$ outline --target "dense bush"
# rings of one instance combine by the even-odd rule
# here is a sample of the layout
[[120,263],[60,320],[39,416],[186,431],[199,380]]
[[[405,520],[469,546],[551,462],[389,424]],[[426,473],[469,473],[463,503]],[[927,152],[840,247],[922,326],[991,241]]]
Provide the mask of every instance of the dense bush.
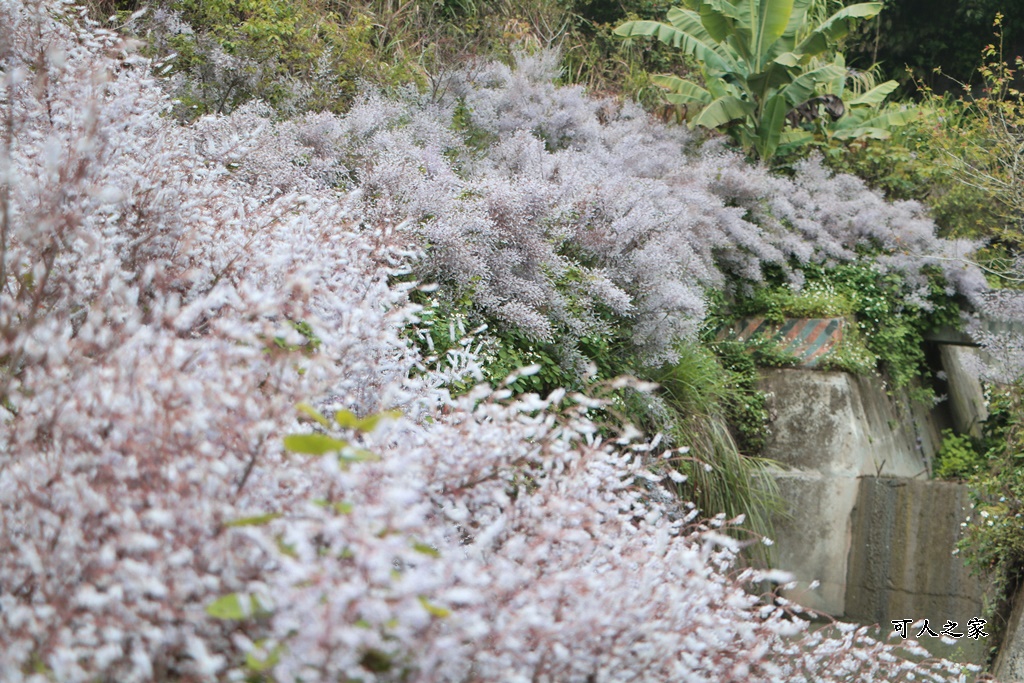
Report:
[[788,317],[846,317],[856,326],[846,328],[842,344],[835,353],[823,359],[823,366],[861,373],[882,370],[897,387],[907,386],[913,379],[928,376],[924,348],[924,337],[936,329],[961,326],[960,309],[940,277],[934,272],[926,294],[907,290],[905,278],[897,273],[881,273],[865,261],[823,267],[811,263],[802,269],[804,284],[798,290],[776,275],[749,296],[739,296],[730,306],[716,312],[720,316],[762,316],[772,322],[779,322]]

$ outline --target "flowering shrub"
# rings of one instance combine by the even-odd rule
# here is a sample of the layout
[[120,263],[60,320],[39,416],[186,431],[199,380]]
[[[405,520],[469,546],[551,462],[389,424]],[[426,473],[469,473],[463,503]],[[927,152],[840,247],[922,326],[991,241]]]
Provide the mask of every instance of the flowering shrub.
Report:
[[[588,416],[596,404],[583,395],[521,396],[484,388],[456,400],[409,376],[420,359],[400,334],[414,311],[405,305],[409,286],[387,286],[407,272],[409,253],[391,229],[383,201],[371,221],[325,185],[346,174],[337,166],[264,143],[271,130],[343,136],[370,122],[313,117],[277,129],[255,126],[254,109],[182,128],[161,114],[168,106],[141,61],[114,35],[65,15],[62,2],[2,2],[0,193],[0,629],[0,678],[6,681],[223,681],[268,676],[277,681],[666,680],[949,680],[956,672],[943,662],[912,664],[854,627],[809,633],[780,606],[760,603],[743,589],[758,574],[733,570],[736,542],[671,505],[647,467],[656,445],[602,440]],[[531,204],[492,204],[520,223]]]

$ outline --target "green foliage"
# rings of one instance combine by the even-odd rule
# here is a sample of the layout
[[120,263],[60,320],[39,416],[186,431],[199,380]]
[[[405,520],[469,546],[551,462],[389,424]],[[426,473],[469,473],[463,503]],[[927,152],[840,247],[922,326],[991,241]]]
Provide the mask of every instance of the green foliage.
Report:
[[749,345],[735,341],[709,342],[708,345],[727,374],[727,385],[731,390],[727,400],[723,401],[727,411],[727,419],[735,435],[737,445],[742,453],[756,456],[763,453],[768,425],[767,397],[758,387],[759,376],[758,367],[764,364],[755,354],[749,352]]
[[[653,82],[671,91],[667,98],[673,103],[700,109],[693,119],[694,125],[729,130],[745,148],[754,150],[760,159],[770,161],[781,144],[806,139],[805,135],[784,132],[790,110],[804,104],[822,92],[842,93],[847,74],[842,54],[831,55],[828,50],[847,33],[856,21],[876,16],[882,3],[861,3],[842,8],[816,26],[808,25],[808,11],[812,4],[810,0],[759,0],[735,5],[717,0],[686,0],[686,8],[671,8],[667,15],[668,23],[649,21],[629,21],[615,30],[622,37],[654,37],[681,50],[700,64],[704,85],[672,75],[655,76]],[[890,123],[876,119],[861,118],[832,135],[859,137]],[[878,104],[894,86],[885,84],[853,101],[868,107]]]
[[976,569],[1004,577],[1019,573],[1024,567],[1024,456],[1024,386],[1020,382],[1011,385],[991,386],[986,388],[989,416],[985,423],[981,449],[985,449],[985,465],[977,468],[970,477],[975,514],[968,524],[959,548],[967,563]]
[[850,317],[856,325],[855,331],[848,328],[838,354],[825,363],[824,367],[862,372],[878,369],[885,371],[896,387],[907,386],[913,378],[925,375],[927,371],[923,347],[923,337],[928,331],[947,326],[956,327],[960,324],[958,306],[946,295],[940,274],[932,274],[929,300],[930,308],[908,302],[903,279],[898,273],[881,274],[867,260],[828,267],[808,263],[802,267],[806,281],[799,293],[784,281],[780,273],[769,273],[766,284],[749,295],[740,297],[715,314],[721,320],[735,318],[761,316],[775,323],[789,317]]
[[979,262],[997,275],[1007,273],[1006,263],[1024,247],[1024,237],[1019,228],[1024,215],[1024,178],[1021,173],[1024,109],[1020,93],[1015,88],[1017,72],[1024,64],[1018,59],[1013,68],[1003,57],[1001,17],[996,18],[996,41],[986,46],[982,52],[983,65],[978,71],[984,86],[981,90],[963,85],[961,96],[938,95],[919,82],[922,101],[918,116],[889,140],[842,148],[835,146],[827,149],[826,159],[833,168],[861,176],[896,199],[916,199],[928,205],[943,235],[990,240],[990,248],[976,255]]
[[[732,370],[719,361],[713,352],[698,344],[692,343],[678,346],[678,362],[645,371],[644,378],[658,383],[658,404],[633,412],[639,423],[650,432],[661,432],[670,444],[684,450],[669,462],[687,478],[679,487],[681,497],[692,501],[706,514],[724,513],[730,517],[746,514],[747,528],[762,536],[771,536],[771,517],[780,512],[779,496],[769,472],[772,463],[756,456],[763,444],[766,419],[765,396],[756,389],[756,368],[735,357]],[[756,450],[742,452],[739,443]]]
[[934,474],[937,478],[948,479],[965,479],[983,472],[987,467],[987,457],[977,440],[968,435],[959,435],[950,429],[943,429],[942,434],[943,438],[934,469]]
[[928,206],[941,234],[948,237],[987,237],[997,234],[1006,224],[999,211],[1000,204],[991,194],[976,186],[960,182],[950,168],[951,156],[955,149],[975,145],[984,134],[984,122],[971,114],[965,103],[950,97],[928,97],[917,109],[915,116],[904,126],[894,130],[890,138],[883,140],[865,140],[851,145],[829,144],[823,146],[825,161],[833,170],[858,176],[894,200],[917,200]]
[[262,606],[256,596],[236,593],[231,593],[216,599],[206,607],[206,613],[216,619],[231,620],[235,621],[263,617],[269,614]]

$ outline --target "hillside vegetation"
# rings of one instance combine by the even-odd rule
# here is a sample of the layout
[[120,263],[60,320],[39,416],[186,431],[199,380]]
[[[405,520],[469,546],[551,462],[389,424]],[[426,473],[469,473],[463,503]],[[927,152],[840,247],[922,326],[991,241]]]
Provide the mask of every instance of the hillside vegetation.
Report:
[[[754,361],[789,362],[714,334],[722,321],[744,314],[850,316],[863,336],[838,364],[907,384],[926,372],[920,338],[933,326],[959,322],[958,303],[985,308],[991,295],[982,269],[964,260],[981,242],[940,237],[925,205],[889,200],[858,177],[833,173],[820,155],[785,159],[782,172],[751,162],[723,137],[657,121],[636,104],[589,94],[567,74],[573,46],[554,51],[540,29],[564,14],[536,15],[522,36],[469,3],[428,8],[483,22],[471,35],[490,42],[489,55],[428,63],[429,45],[382,44],[381,16],[451,32],[459,20],[431,21],[425,7],[254,2],[171,3],[142,13],[118,4],[82,8],[44,2],[0,2],[3,140],[0,159],[0,678],[6,681],[647,681],[957,680],[961,667],[874,641],[856,626],[811,632],[794,605],[751,589],[786,576],[742,568],[743,543],[769,546],[767,518],[776,502],[757,449],[766,419]],[[620,79],[665,57],[650,51],[624,63]]]

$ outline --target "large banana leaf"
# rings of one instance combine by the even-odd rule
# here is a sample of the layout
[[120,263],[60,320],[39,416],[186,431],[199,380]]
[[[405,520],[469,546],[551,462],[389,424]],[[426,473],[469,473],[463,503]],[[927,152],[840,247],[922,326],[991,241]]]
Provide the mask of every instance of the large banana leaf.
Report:
[[796,54],[813,55],[819,54],[828,49],[829,44],[845,36],[850,30],[854,22],[858,19],[867,19],[875,16],[882,8],[882,2],[869,2],[849,6],[839,10],[812,31],[795,49]]
[[826,82],[838,77],[845,77],[845,69],[834,63],[830,63],[816,69],[805,72],[796,78],[788,85],[782,89],[791,106],[796,106],[813,97],[816,93],[816,86],[820,83]]
[[772,91],[782,87],[793,81],[793,75],[790,70],[774,62],[770,62],[763,71],[748,78],[749,90],[761,101],[765,101]]
[[774,154],[779,144],[786,121],[786,117],[789,107],[784,96],[780,94],[775,94],[767,100],[761,114],[761,119],[758,126],[755,143],[760,159],[770,159]]
[[840,140],[851,140],[863,138],[885,139],[889,137],[891,129],[905,125],[914,119],[917,115],[917,110],[898,110],[877,114],[875,110],[864,107],[849,114],[833,124],[833,137]]
[[756,6],[758,14],[755,28],[753,32],[754,43],[752,52],[757,62],[758,71],[764,64],[771,48],[783,36],[793,10],[794,0],[751,0]]
[[721,49],[704,28],[698,16],[693,11],[674,8],[668,12],[671,24],[653,21],[637,21],[627,22],[616,28],[614,34],[624,37],[652,36],[664,43],[676,47],[704,64],[712,71],[720,73],[735,72],[739,67],[734,57]]
[[783,35],[795,39],[800,31],[805,25],[807,21],[807,15],[815,0],[794,0],[793,10],[789,18],[789,20]]
[[722,42],[736,31],[737,25],[742,22],[742,16],[739,8],[724,0],[701,0],[698,4],[698,12],[701,22],[711,37],[718,42]]
[[877,86],[848,102],[848,106],[852,107],[861,105],[872,106],[876,106],[882,103],[888,95],[897,89],[898,83],[894,79],[883,83]]
[[724,96],[716,99],[704,107],[694,120],[694,124],[710,128],[717,128],[735,120],[744,119],[754,114],[755,108],[754,104],[734,96]]
[[712,95],[707,90],[696,84],[673,75],[656,75],[651,78],[652,83],[669,91],[665,98],[673,104],[706,104],[712,101]]

